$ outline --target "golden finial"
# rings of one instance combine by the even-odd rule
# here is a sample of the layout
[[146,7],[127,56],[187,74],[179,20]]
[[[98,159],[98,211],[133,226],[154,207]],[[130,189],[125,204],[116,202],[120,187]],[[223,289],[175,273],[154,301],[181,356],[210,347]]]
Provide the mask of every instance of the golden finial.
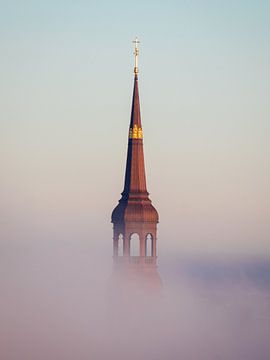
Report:
[[135,45],[134,53],[135,57],[135,64],[134,71],[135,75],[137,75],[139,71],[138,68],[138,60],[139,50],[138,45],[140,42],[137,37],[136,37],[134,41],[133,42]]

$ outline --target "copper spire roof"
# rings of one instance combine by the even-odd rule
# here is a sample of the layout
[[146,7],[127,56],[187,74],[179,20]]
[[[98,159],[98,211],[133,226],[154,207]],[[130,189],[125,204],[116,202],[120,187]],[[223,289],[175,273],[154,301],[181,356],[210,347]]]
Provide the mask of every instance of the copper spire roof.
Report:
[[141,222],[158,222],[158,214],[156,210],[152,205],[147,193],[145,170],[143,147],[143,136],[140,112],[140,106],[138,84],[138,76],[136,71],[135,73],[132,105],[129,132],[128,147],[125,176],[124,189],[122,193],[122,197],[119,201],[119,203],[112,213],[112,222],[117,223],[130,221]]
[[129,132],[128,147],[128,151],[126,167],[125,180],[125,184],[123,194],[124,198],[132,194],[134,195],[137,194],[137,196],[148,195],[146,188],[145,168],[144,164],[143,143],[143,136],[141,123],[140,110],[139,96],[138,85],[138,76],[135,74],[134,83],[133,97]]
[[139,127],[141,128],[141,124],[140,107],[139,95],[138,82],[138,75],[136,74],[135,73],[134,80],[133,96],[132,103],[131,115],[130,124],[130,128],[132,128],[135,124]]

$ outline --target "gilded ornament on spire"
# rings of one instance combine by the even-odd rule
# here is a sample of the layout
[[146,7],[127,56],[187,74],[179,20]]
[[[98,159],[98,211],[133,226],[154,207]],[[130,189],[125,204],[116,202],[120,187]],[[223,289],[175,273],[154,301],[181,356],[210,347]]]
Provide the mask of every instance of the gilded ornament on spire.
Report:
[[129,133],[129,138],[132,139],[141,139],[143,138],[143,134],[142,129],[143,128],[139,127],[135,124],[133,128],[130,128]]

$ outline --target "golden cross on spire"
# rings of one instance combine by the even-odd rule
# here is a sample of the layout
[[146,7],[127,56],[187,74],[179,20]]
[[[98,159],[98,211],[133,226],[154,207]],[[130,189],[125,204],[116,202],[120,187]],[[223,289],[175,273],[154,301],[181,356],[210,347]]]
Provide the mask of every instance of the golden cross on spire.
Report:
[[139,50],[138,45],[140,42],[137,37],[136,37],[134,41],[133,42],[135,45],[134,53],[135,57],[135,62],[134,73],[137,74],[138,74],[139,70],[138,72],[138,60]]

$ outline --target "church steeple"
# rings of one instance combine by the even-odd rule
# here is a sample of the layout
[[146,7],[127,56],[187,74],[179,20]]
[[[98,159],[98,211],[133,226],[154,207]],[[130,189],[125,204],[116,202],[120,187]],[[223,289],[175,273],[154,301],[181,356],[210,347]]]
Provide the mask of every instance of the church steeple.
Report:
[[125,198],[129,197],[131,195],[143,196],[147,196],[145,170],[143,148],[143,134],[141,122],[140,111],[139,95],[138,84],[138,77],[135,73],[133,95],[131,115],[129,131],[128,140],[128,150],[126,167],[125,180],[124,190],[122,194]]
[[[135,40],[135,52],[134,83],[132,103],[130,123],[128,134],[128,146],[124,187],[121,198],[118,204],[112,213],[112,222],[114,226],[114,257],[121,255],[128,257],[133,256],[131,249],[132,234],[137,234],[139,238],[139,253],[136,261],[139,263],[145,263],[146,256],[149,264],[155,265],[156,253],[156,229],[158,221],[158,213],[152,204],[147,191],[143,147],[143,135],[140,111],[140,107],[138,83],[138,39]],[[119,243],[121,239],[123,242],[123,253],[119,254]],[[150,242],[150,247],[147,243]]]

